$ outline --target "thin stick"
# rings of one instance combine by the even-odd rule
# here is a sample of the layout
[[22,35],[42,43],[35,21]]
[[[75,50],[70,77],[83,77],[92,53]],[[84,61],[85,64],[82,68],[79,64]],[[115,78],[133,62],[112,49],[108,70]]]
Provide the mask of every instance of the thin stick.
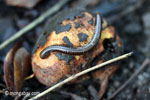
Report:
[[25,80],[28,80],[34,77],[36,75],[34,73],[30,75],[25,78]]
[[6,47],[6,46],[12,42],[17,39],[24,34],[35,27],[36,26],[42,22],[49,16],[53,14],[59,10],[61,9],[59,8],[61,8],[70,0],[60,0],[60,2],[59,2],[48,10],[43,14],[36,19],[32,22],[16,33],[8,39],[7,40],[0,44],[0,50],[1,50]]
[[102,67],[109,64],[123,59],[129,57],[127,56],[131,56],[133,52],[132,52],[125,54],[121,56],[115,58],[107,61],[105,62],[90,68],[83,71],[74,75],[73,75],[61,82],[60,82],[46,90],[41,93],[30,99],[28,100],[35,100],[43,96],[53,90],[57,88],[70,81],[73,80],[82,75],[87,74],[87,73]]
[[150,64],[150,59],[145,59],[143,63],[140,67],[128,80],[121,86],[109,97],[108,98],[107,100],[113,99],[118,93],[122,90],[132,81],[134,80],[132,79],[135,79],[138,74],[149,64]]

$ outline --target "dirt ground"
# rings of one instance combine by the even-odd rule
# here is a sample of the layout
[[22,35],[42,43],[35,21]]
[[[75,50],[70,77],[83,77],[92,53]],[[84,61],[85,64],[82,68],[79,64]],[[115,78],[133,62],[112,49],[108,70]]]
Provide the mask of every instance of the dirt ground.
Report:
[[[79,0],[75,1],[76,0],[72,0],[63,7],[63,8],[55,13],[61,12],[62,9],[67,9],[75,7],[84,6],[88,10],[94,13],[99,11],[103,16],[107,20],[109,24],[114,26],[116,30],[120,37],[124,47],[124,53],[132,51],[134,52],[132,56],[127,59],[121,61],[120,65],[118,69],[110,79],[108,85],[107,89],[103,98],[104,100],[111,96],[118,88],[128,80],[128,78],[132,76],[135,71],[139,69],[146,58],[150,58],[150,0],[101,0],[95,4],[90,3],[88,4]],[[34,8],[28,9],[25,8],[8,6],[4,1],[5,0],[0,0],[0,44],[5,41],[14,34],[32,21],[39,16],[49,8],[58,3],[59,0],[50,0],[42,1],[35,6]],[[44,100],[97,100],[96,94],[99,89],[97,88],[98,84],[90,80],[87,80],[82,83],[77,84],[64,85],[64,86],[46,95],[43,99]],[[131,81],[129,85],[122,90],[118,95],[113,98],[115,100],[150,100],[150,66],[147,66],[135,79]],[[6,85],[3,78],[4,73],[3,72],[3,65],[6,54],[14,45],[17,41],[21,40],[23,41],[23,45],[27,50],[27,51],[31,53],[36,40],[44,27],[45,21],[33,29],[22,36],[18,39],[11,43],[2,50],[0,50],[0,84]],[[38,91],[42,92],[48,88],[37,81],[36,78],[24,81],[22,91]],[[11,100],[15,97],[8,96],[0,92],[0,96],[1,100]],[[2,86],[0,88],[2,90],[6,89]],[[93,0],[94,2],[99,0]],[[32,71],[29,72],[32,73]]]

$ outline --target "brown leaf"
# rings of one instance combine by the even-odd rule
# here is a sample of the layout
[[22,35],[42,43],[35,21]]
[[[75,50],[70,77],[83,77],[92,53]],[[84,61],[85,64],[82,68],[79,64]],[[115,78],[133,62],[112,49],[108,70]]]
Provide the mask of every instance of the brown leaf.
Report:
[[13,60],[15,53],[20,46],[20,43],[17,43],[12,49],[11,48],[9,52],[8,52],[4,61],[4,65],[2,66],[4,66],[3,71],[4,69],[4,78],[6,85],[10,92],[11,91],[16,91],[16,89],[14,83],[14,76],[13,78],[14,74],[13,76],[14,73]]
[[101,0],[75,0],[71,3],[72,7],[88,7],[86,6],[90,7],[93,7],[97,5],[97,3],[98,5]]
[[21,89],[22,83],[27,75],[30,67],[31,62],[31,58],[29,53],[23,48],[20,48],[20,50],[19,48],[15,54],[14,60],[13,64],[14,62],[14,83],[17,91],[20,91]]
[[5,1],[8,5],[22,7],[29,8],[33,8],[40,0],[5,0]]
[[97,5],[101,0],[88,0],[88,6],[92,6],[93,7]]

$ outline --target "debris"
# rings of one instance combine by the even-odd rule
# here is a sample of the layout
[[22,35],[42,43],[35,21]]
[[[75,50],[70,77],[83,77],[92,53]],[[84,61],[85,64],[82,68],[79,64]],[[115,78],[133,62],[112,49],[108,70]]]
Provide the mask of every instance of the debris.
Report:
[[29,9],[34,7],[40,0],[6,0],[4,1],[8,4],[7,5],[13,6],[22,7],[29,8]]
[[4,62],[4,67],[3,68],[4,74],[4,78],[6,85],[10,92],[11,91],[16,91],[15,85],[14,82],[14,72],[13,61],[15,53],[20,46],[20,44],[16,44],[7,54]]
[[20,91],[21,89],[22,84],[29,71],[29,69],[31,66],[30,67],[31,63],[31,59],[30,54],[23,48],[21,48],[17,50],[15,54],[13,63],[14,65],[14,83],[17,91]]
[[9,90],[9,91],[13,92],[20,91],[21,89],[22,84],[25,78],[26,77],[30,67],[31,62],[30,58],[30,54],[23,48],[20,48],[19,50],[20,44],[16,44],[8,53],[5,59],[4,64],[4,77],[6,84],[6,85]]

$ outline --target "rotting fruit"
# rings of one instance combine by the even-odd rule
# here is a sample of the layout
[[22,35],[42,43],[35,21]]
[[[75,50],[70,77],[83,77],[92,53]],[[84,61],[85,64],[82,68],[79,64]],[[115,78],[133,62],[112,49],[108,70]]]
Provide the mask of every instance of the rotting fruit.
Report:
[[[82,71],[93,66],[90,64],[98,64],[115,57],[121,54],[122,50],[122,48],[119,36],[117,35],[113,26],[108,26],[105,20],[101,16],[101,15],[97,13],[98,14],[93,15],[85,10],[83,9],[68,9],[70,10],[65,10],[59,13],[49,20],[48,21],[45,28],[43,32],[40,36],[34,48],[32,56],[32,68],[35,75],[40,82],[45,85],[50,86],[51,86],[63,80],[72,75]],[[106,89],[109,77],[115,72],[118,66],[118,64],[113,64],[97,70],[85,76],[92,77],[93,80],[99,80],[100,84],[100,93],[99,98],[103,98],[102,97]],[[83,76],[73,81],[75,82],[79,80],[85,79],[84,76]]]

